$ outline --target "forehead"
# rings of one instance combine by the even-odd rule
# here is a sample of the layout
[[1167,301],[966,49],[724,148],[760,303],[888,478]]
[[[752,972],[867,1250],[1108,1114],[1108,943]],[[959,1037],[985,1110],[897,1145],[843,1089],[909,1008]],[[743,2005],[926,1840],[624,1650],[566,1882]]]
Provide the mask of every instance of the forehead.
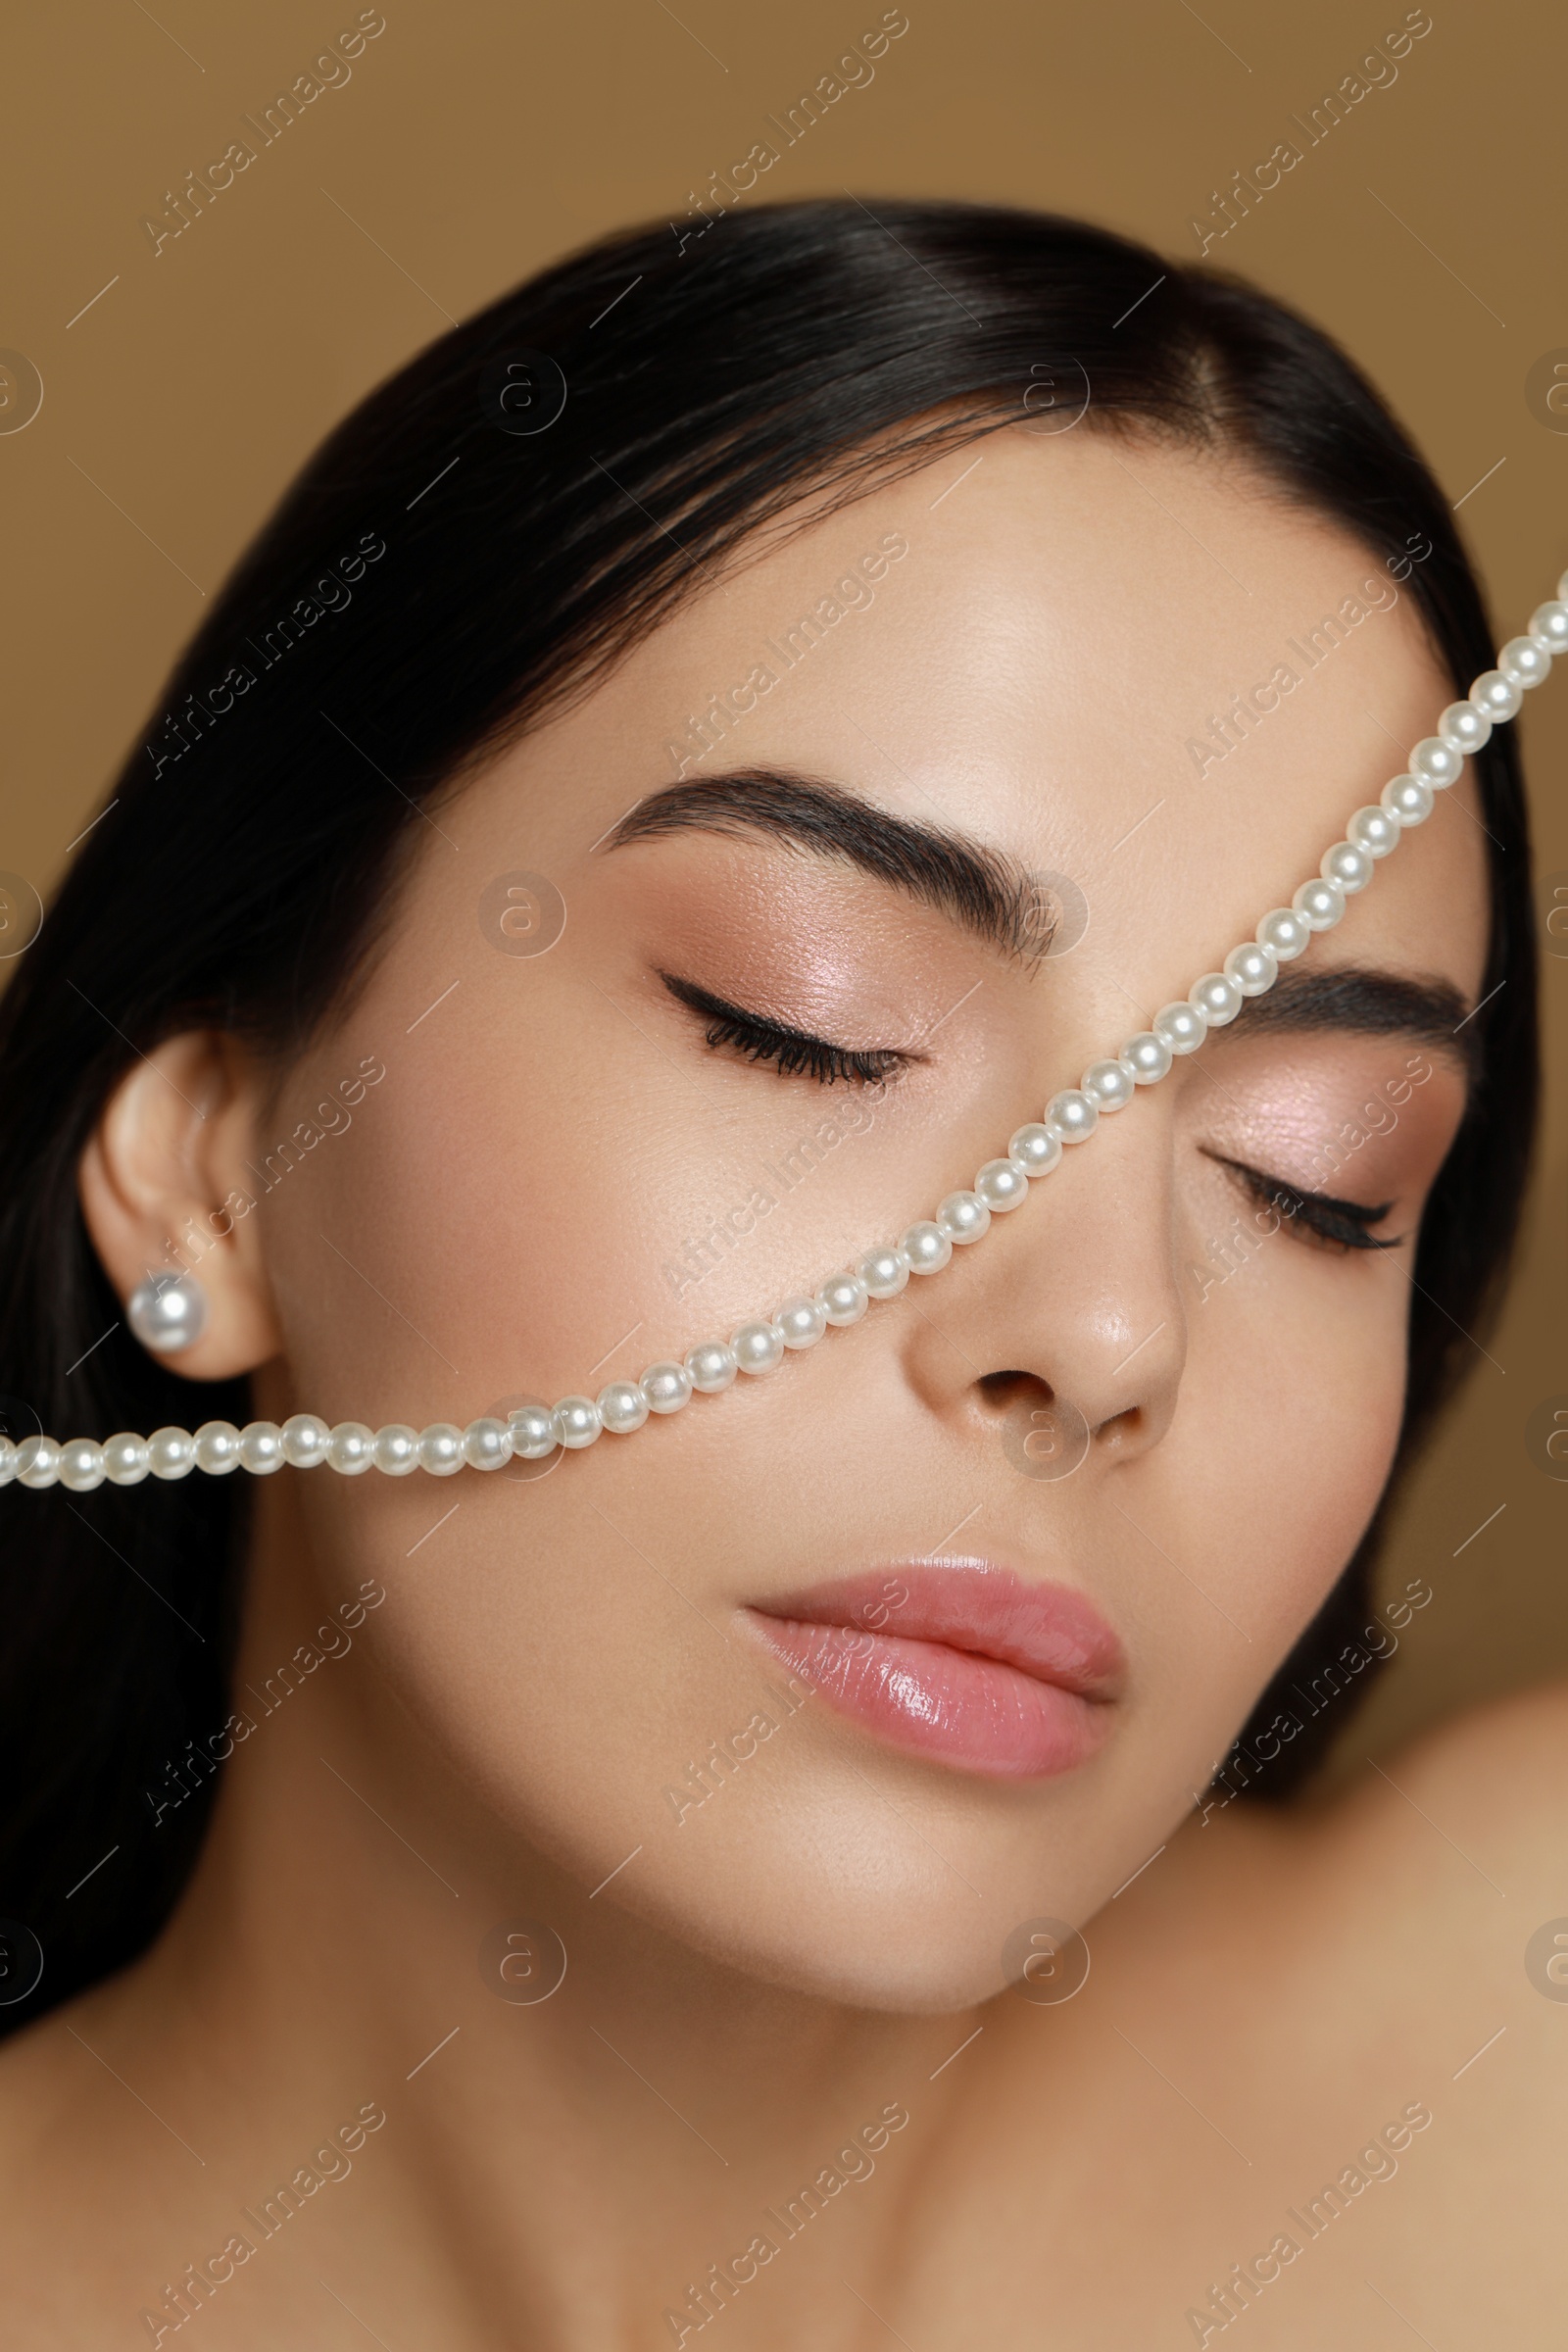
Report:
[[[1185,988],[1310,874],[1354,808],[1375,799],[1454,692],[1427,643],[1413,601],[1384,563],[1334,522],[1296,506],[1240,463],[1098,432],[1043,434],[1011,426],[854,503],[704,588],[584,703],[510,754],[498,782],[537,789],[558,856],[574,861],[643,793],[745,764],[783,766],[837,782],[884,808],[1004,847],[1038,872],[1067,875],[1089,900],[1095,956],[1145,1008]],[[1484,839],[1468,775],[1311,952],[1320,962],[1369,957],[1475,991],[1485,956]]]

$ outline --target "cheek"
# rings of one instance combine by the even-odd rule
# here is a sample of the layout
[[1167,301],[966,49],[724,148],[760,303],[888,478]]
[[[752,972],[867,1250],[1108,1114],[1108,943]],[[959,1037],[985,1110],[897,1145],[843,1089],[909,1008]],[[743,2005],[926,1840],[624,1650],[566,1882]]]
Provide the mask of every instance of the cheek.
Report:
[[[355,1124],[263,1202],[263,1234],[297,1391],[306,1409],[369,1422],[468,1421],[526,1389],[555,1396],[639,1374],[665,1346],[670,1318],[656,1300],[660,1262],[678,1246],[702,1151],[685,1121],[660,1115],[658,1061],[628,1023],[601,1024],[588,1052],[569,990],[556,984],[514,1007],[487,1004],[485,1021],[455,1020],[437,1052],[417,1033]],[[637,1103],[635,1144],[620,1112]]]
[[[768,1073],[707,1055],[663,1006],[624,1008],[623,977],[609,970],[602,988],[564,956],[565,942],[548,976],[519,960],[529,993],[486,998],[482,1021],[467,1007],[438,1051],[425,1042],[441,1013],[419,1029],[357,1122],[263,1206],[265,1241],[299,1394],[310,1410],[369,1421],[467,1420],[510,1401],[598,1391],[761,1312],[871,1245],[891,1218],[951,1184],[953,1149],[942,1122],[898,1096],[783,1084]],[[995,1077],[977,1054],[952,1113]],[[465,973],[476,1004],[489,972]]]
[[1190,1421],[1195,1448],[1205,1426],[1201,1516],[1215,1565],[1226,1561],[1231,1612],[1254,1641],[1284,1653],[1348,1563],[1378,1501],[1397,1442],[1404,1400],[1408,1286],[1399,1268],[1384,1260],[1325,1258],[1282,1230],[1205,1299],[1191,1317],[1188,1366],[1171,1441],[1185,1453],[1183,1422]]

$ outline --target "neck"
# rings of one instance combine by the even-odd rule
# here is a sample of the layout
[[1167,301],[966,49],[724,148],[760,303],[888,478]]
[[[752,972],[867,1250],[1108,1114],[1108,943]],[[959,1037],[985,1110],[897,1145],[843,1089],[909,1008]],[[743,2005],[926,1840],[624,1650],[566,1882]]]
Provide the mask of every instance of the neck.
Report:
[[170,1931],[125,1987],[164,2070],[189,2080],[194,2104],[211,2112],[214,2080],[234,2085],[220,2172],[237,2192],[232,2228],[257,2239],[272,2192],[341,2130],[370,2126],[352,2167],[384,2170],[389,2193],[357,2202],[345,2173],[315,2208],[348,2241],[401,2215],[399,2259],[449,2315],[471,2305],[476,2325],[529,2318],[553,2343],[596,2342],[669,2309],[671,2341],[764,2276],[775,2312],[811,2291],[817,2260],[779,2259],[835,2199],[834,2259],[891,2238],[903,2199],[864,2190],[872,2172],[908,2172],[956,2096],[956,2079],[929,2080],[979,2018],[887,2016],[768,1986],[670,1936],[612,1881],[594,1891],[532,1843],[467,1769],[439,1749],[382,1678],[375,1656],[379,1586],[340,1592],[312,1560],[283,1479],[259,1490],[247,1616],[233,1682],[234,1739],[201,1862]]

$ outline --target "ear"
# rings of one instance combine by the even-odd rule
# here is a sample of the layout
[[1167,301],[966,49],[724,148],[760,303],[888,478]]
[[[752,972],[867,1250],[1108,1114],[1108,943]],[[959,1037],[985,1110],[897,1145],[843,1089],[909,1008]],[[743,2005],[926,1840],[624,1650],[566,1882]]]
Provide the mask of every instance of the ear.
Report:
[[122,1305],[151,1271],[179,1270],[194,1274],[207,1291],[208,1321],[200,1337],[177,1354],[158,1358],[172,1369],[197,1380],[222,1380],[249,1372],[281,1351],[282,1338],[265,1270],[253,1210],[258,1187],[248,1168],[263,1090],[262,1066],[238,1040],[220,1031],[191,1031],[171,1039],[135,1062],[111,1097],[78,1166],[78,1195],[89,1235]]

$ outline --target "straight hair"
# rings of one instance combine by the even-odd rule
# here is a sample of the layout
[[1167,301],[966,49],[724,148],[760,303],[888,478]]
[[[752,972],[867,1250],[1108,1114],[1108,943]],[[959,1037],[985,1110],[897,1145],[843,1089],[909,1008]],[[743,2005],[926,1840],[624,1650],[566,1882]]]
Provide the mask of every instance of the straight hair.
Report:
[[[608,238],[541,272],[419,354],[330,433],[214,600],[0,1002],[0,1406],[8,1433],[107,1436],[188,1420],[190,1386],[133,1342],[83,1227],[75,1168],[109,1096],[136,1055],[193,1025],[233,1030],[279,1069],[353,995],[390,932],[401,875],[429,805],[546,715],[572,702],[769,527],[827,511],[1010,424],[1108,432],[1246,460],[1286,506],[1331,521],[1402,581],[1457,695],[1494,655],[1484,599],[1439,485],[1381,397],[1326,333],[1244,281],[1068,218],[962,203],[829,200],[745,209],[674,250],[664,224]],[[241,1603],[248,1478],[1,1496],[0,1912],[38,1936],[45,1965],[35,1992],[0,2010],[8,2029],[128,1962],[160,1932],[194,1865],[219,1769]],[[1429,1198],[1413,1275],[1404,1419],[1389,1494],[1329,1598],[1259,1700],[1244,1742],[1366,1622],[1374,1549],[1399,1478],[1494,1309],[1518,1215],[1537,1107],[1536,1011],[1525,814],[1514,730],[1502,727],[1473,761],[1486,829],[1491,926],[1469,1111]],[[1303,1729],[1248,1793],[1280,1798],[1298,1787],[1374,1678],[1368,1669],[1337,1708]],[[207,1384],[207,1411],[244,1424],[248,1382]]]

